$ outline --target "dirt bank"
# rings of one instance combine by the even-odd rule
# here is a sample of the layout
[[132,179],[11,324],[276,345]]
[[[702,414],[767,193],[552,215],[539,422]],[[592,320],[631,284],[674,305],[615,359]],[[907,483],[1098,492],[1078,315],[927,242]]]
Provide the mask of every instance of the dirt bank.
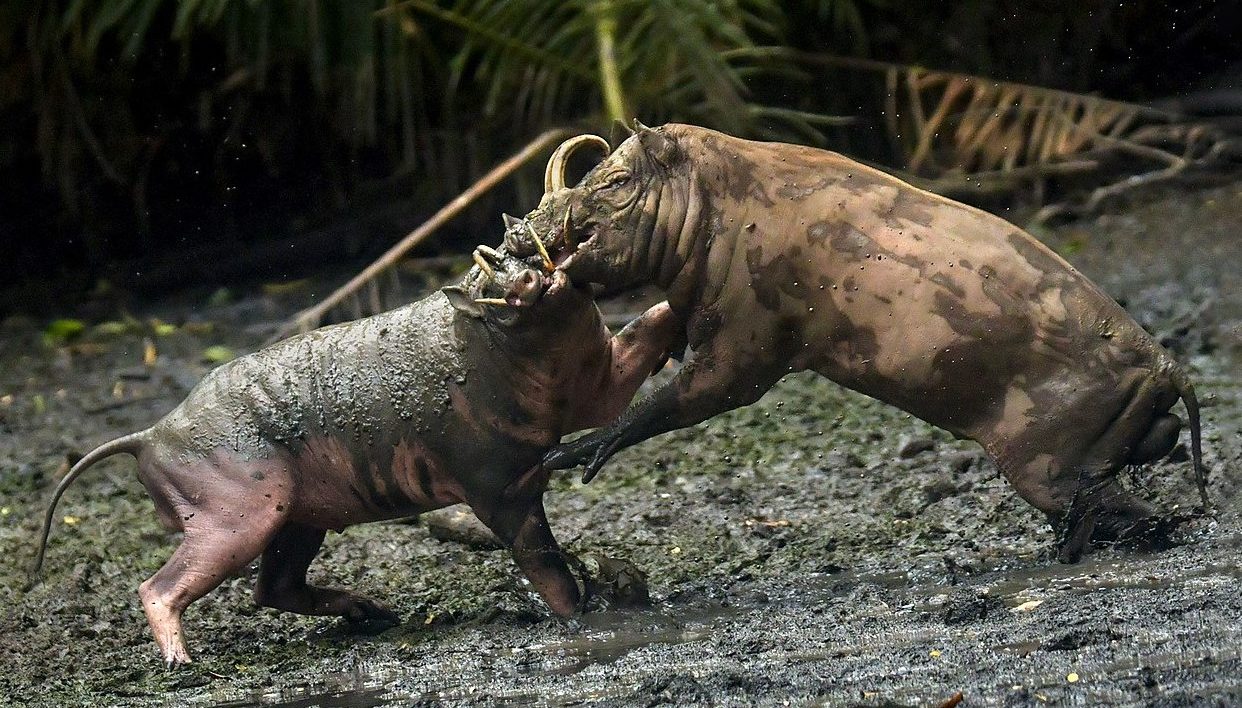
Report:
[[[449,702],[769,703],[778,701],[934,705],[961,691],[970,705],[1095,704],[1227,705],[1242,698],[1242,508],[1236,479],[1242,455],[1242,238],[1238,237],[1242,182],[1225,186],[1146,193],[1104,215],[1042,233],[1190,364],[1203,406],[1206,454],[1219,515],[1185,526],[1169,549],[1100,549],[1081,565],[1063,566],[1051,559],[1052,531],[1007,486],[973,443],[958,442],[902,413],[805,374],[789,377],[756,405],[624,451],[586,488],[567,475],[554,481],[548,514],[569,549],[625,557],[649,572],[653,608],[600,611],[568,623],[552,619],[517,575],[506,553],[435,540],[424,525],[392,523],[356,527],[330,537],[310,574],[324,583],[349,586],[389,603],[406,622],[378,636],[349,635],[341,622],[256,609],[249,598],[255,570],[226,582],[186,614],[193,666],[169,673],[159,663],[134,591],[171,553],[175,540],[160,527],[126,457],[99,465],[68,493],[59,511],[43,585],[21,591],[42,509],[69,456],[149,423],[173,406],[210,366],[203,357],[210,346],[246,352],[301,302],[295,296],[254,294],[231,304],[201,297],[152,304],[133,322],[93,329],[68,341],[43,342],[44,322],[8,320],[0,333],[0,699],[26,705],[127,704],[372,706],[421,698]],[[1167,509],[1194,505],[1188,463],[1177,454],[1130,479]]]

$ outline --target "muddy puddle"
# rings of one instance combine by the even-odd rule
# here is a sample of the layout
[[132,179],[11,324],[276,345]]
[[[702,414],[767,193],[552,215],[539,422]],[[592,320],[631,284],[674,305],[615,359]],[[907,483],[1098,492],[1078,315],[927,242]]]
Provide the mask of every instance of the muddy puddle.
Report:
[[[295,616],[255,607],[250,597],[257,569],[250,567],[192,606],[185,623],[194,665],[171,673],[159,664],[135,591],[167,558],[178,540],[160,528],[128,458],[106,461],[90,472],[63,498],[42,585],[22,591],[40,513],[69,458],[162,416],[211,366],[207,350],[248,351],[304,302],[283,294],[240,294],[230,302],[190,294],[138,308],[139,328],[93,328],[69,342],[44,343],[44,323],[11,317],[0,330],[0,705],[302,706],[662,704],[938,705],[961,691],[965,705],[1233,705],[1242,700],[1242,505],[1237,482],[1242,457],[1242,240],[1236,235],[1242,183],[1221,186],[1166,188],[1097,216],[1039,233],[1118,299],[1190,367],[1204,414],[1204,444],[1216,514],[1184,523],[1163,548],[1100,548],[1078,565],[1059,565],[1052,556],[1053,531],[1013,493],[979,449],[808,373],[788,377],[756,405],[625,450],[588,486],[567,475],[554,479],[547,501],[552,526],[568,550],[627,559],[648,573],[651,607],[605,609],[567,623],[550,617],[503,551],[437,539],[423,523],[373,523],[330,535],[309,574],[313,583],[354,589],[392,607],[404,623],[377,635],[353,634],[338,620]],[[1126,477],[1125,483],[1173,514],[1193,508],[1196,494],[1182,450]]]

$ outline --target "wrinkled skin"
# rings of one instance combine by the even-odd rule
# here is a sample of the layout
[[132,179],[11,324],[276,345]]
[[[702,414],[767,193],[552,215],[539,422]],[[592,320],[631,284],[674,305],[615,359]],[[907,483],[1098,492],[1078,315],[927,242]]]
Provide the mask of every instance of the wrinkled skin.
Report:
[[[512,551],[516,562],[554,612],[570,616],[581,601],[578,586],[549,528],[542,501],[547,479],[539,460],[565,433],[610,422],[623,410],[642,381],[663,363],[675,323],[665,305],[657,306],[612,338],[587,292],[573,287],[562,271],[547,275],[507,256],[493,258],[494,280],[477,265],[460,285],[375,317],[312,331],[225,364],[208,375],[179,406],[149,429],[101,446],[78,463],[58,489],[51,507],[78,472],[116,452],[132,452],[164,526],[185,534],[172,558],[139,588],[140,598],[162,655],[169,664],[189,662],[180,619],[186,607],[261,554],[262,558],[254,599],[260,605],[310,615],[340,615],[352,621],[398,622],[391,612],[351,592],[307,585],[306,572],[328,529],[410,515],[464,501]],[[479,304],[477,297],[503,298],[508,304]]]
[[1195,395],[1182,369],[1109,296],[1034,238],[998,217],[921,190],[837,154],[795,145],[749,142],[695,126],[671,124],[631,136],[572,189],[558,185],[527,218],[540,233],[548,233],[555,261],[578,282],[593,282],[612,292],[649,282],[662,288],[694,351],[691,359],[668,384],[633,406],[616,423],[553,450],[544,461],[557,469],[585,463],[587,480],[619,449],[755,401],[786,373],[810,369],[982,445],[1021,496],[1061,526],[1061,559],[1074,561],[1090,539],[1113,540],[1162,530],[1152,507],[1124,490],[1115,479],[1119,468],[1163,457],[1176,442],[1181,421],[1168,410],[1181,397],[1190,415],[1195,469],[1204,495]]

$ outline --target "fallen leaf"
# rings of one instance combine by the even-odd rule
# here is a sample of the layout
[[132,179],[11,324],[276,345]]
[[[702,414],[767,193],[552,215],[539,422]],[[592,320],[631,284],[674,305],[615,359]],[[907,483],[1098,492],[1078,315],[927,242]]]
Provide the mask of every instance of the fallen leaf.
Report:
[[225,363],[237,357],[232,350],[226,347],[219,345],[215,345],[209,347],[203,351],[202,356],[203,361],[210,363],[217,364]]
[[1044,602],[1044,600],[1031,600],[1022,603],[1009,610],[1014,613],[1024,612],[1028,612],[1033,610]]
[[164,322],[157,318],[152,318],[150,322],[152,329],[157,336],[167,336],[173,334],[177,329],[176,325]]
[[93,328],[93,333],[99,335],[112,336],[124,334],[133,330],[129,323],[120,321],[108,321],[97,324]]
[[62,318],[51,321],[43,331],[44,342],[50,346],[61,344],[80,335],[86,328],[85,323],[80,320],[74,319]]
[[962,702],[964,695],[960,690],[940,704],[939,708],[953,708]]

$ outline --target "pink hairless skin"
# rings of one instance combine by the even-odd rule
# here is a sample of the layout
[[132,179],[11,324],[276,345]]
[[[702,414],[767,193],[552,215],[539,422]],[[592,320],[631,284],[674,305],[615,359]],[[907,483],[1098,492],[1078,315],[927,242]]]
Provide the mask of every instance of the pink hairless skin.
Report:
[[[140,599],[163,657],[170,665],[190,662],[181,627],[184,609],[261,554],[262,558],[254,599],[260,605],[311,615],[340,615],[352,621],[398,622],[394,614],[370,600],[347,591],[308,586],[305,575],[328,529],[403,516],[463,502],[512,550],[515,561],[553,611],[566,617],[577,610],[582,596],[546,520],[542,497],[548,479],[539,460],[565,433],[609,423],[625,408],[640,383],[663,364],[677,327],[665,303],[653,308],[612,337],[587,291],[573,286],[565,273],[527,263],[482,246],[464,282],[392,312],[299,335],[214,369],[175,410],[151,427],[102,445],[77,463],[56,490],[46,518],[33,576],[41,566],[55,506],[66,487],[88,466],[122,451],[137,456],[139,477],[153,499],[162,524],[185,535],[171,559],[139,588]],[[509,219],[509,229],[525,227]]]

